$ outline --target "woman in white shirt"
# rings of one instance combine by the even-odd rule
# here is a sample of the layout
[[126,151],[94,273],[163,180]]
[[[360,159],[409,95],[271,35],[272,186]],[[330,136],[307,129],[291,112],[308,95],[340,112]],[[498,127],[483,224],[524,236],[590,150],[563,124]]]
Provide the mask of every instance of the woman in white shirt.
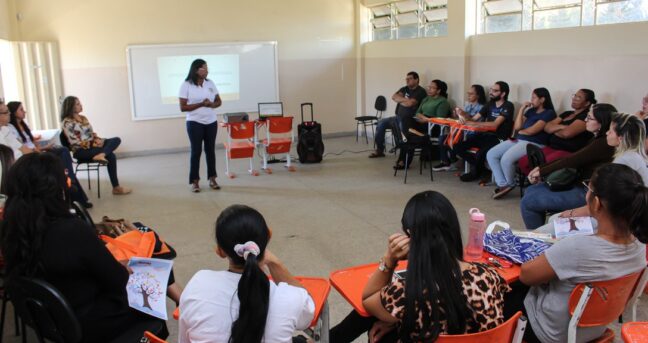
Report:
[[[221,212],[216,223],[216,252],[219,257],[229,259],[229,269],[222,271],[202,270],[195,274],[184,290],[180,300],[179,343],[281,343],[292,342],[293,331],[307,328],[314,315],[314,303],[308,293],[283,265],[279,259],[266,249],[271,234],[262,215],[257,211],[245,205],[232,205]],[[262,270],[263,265],[268,268],[272,277],[271,282]]]
[[200,192],[199,182],[200,178],[199,169],[202,146],[204,144],[207,165],[209,185],[212,189],[221,189],[216,180],[217,175],[215,161],[215,143],[217,132],[217,118],[214,109],[221,106],[222,102],[218,91],[214,82],[208,79],[208,65],[203,59],[197,59],[192,62],[188,75],[179,90],[179,100],[181,112],[186,112],[186,126],[190,142],[191,150],[189,183],[193,192]]

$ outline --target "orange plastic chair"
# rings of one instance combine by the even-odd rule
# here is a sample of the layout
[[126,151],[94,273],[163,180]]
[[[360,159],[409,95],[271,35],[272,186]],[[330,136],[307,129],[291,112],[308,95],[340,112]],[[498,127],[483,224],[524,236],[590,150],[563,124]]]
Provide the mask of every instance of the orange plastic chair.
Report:
[[144,337],[146,340],[146,342],[143,338],[142,343],[168,343],[168,342],[156,336],[152,333],[148,331],[145,331],[144,333]]
[[630,322],[623,324],[622,329],[621,329],[623,341],[626,343],[637,343],[648,342],[648,322]]
[[[624,312],[625,308],[629,303],[643,270],[616,279],[605,281],[600,281],[577,285],[572,292],[569,301],[570,314],[572,315],[569,325],[568,334],[568,343],[576,343],[577,327],[589,327],[607,325],[617,319]],[[612,342],[614,338],[614,334],[611,330],[607,329],[602,337],[594,341],[598,343]]]
[[329,316],[327,299],[330,292],[331,285],[327,279],[310,277],[303,277],[297,276],[296,279],[301,282],[312,298],[315,304],[315,310],[314,317],[310,325],[312,329],[312,337],[319,342],[329,342]]
[[285,167],[292,172],[296,170],[294,166],[291,165],[291,158],[290,153],[292,145],[294,142],[293,117],[274,117],[266,119],[266,138],[261,141],[264,147],[263,156],[263,163],[262,168],[266,173],[270,174],[272,173],[272,169],[268,167],[268,155],[282,154],[286,154],[286,163]]
[[631,321],[634,322],[638,320],[636,315],[639,298],[643,293],[648,294],[648,286],[647,288],[648,280],[648,266],[644,271],[636,286],[632,296],[630,300],[631,310],[631,316],[632,314]]
[[525,328],[527,324],[527,319],[523,316],[521,310],[505,322],[495,328],[485,331],[471,334],[455,335],[440,335],[436,341],[438,343],[471,343],[475,342],[484,343],[518,343],[522,342]]
[[174,310],[172,315],[175,320],[179,320],[180,313],[179,308],[180,307],[176,307],[175,310]]
[[224,145],[226,150],[225,158],[226,160],[226,175],[231,178],[235,178],[237,176],[229,170],[230,159],[236,159],[249,158],[249,167],[248,172],[255,176],[260,175],[257,171],[253,169],[253,163],[255,147],[255,124],[251,122],[241,122],[239,123],[229,123],[225,124],[228,133],[227,140]]

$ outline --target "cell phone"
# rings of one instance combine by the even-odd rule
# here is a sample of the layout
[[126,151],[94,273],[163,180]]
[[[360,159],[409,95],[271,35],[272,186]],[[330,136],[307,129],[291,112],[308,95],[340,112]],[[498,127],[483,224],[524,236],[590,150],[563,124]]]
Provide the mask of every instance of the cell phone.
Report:
[[401,271],[396,271],[394,272],[394,276],[399,279],[404,280],[406,279],[407,271],[408,270],[399,270]]

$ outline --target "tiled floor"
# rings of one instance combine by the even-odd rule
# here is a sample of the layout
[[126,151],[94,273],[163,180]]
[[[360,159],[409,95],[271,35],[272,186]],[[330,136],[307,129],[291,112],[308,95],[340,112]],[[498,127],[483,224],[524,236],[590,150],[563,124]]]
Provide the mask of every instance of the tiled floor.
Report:
[[[379,159],[367,159],[368,152],[352,153],[372,148],[364,143],[356,143],[353,137],[325,140],[327,153],[350,151],[340,155],[328,154],[322,164],[306,165],[296,164],[298,170],[291,174],[279,164],[272,165],[275,172],[271,175],[262,174],[256,177],[246,174],[246,161],[236,161],[232,164],[239,177],[229,180],[224,174],[223,150],[218,150],[217,163],[219,182],[223,188],[219,191],[208,190],[205,181],[201,194],[190,193],[187,183],[188,173],[188,153],[119,159],[119,173],[121,184],[135,189],[131,195],[117,197],[110,194],[107,175],[102,169],[102,199],[96,199],[96,190],[89,191],[96,206],[91,211],[92,217],[99,218],[104,215],[140,221],[155,228],[179,253],[174,265],[177,280],[184,285],[199,269],[222,269],[227,265],[214,254],[214,222],[220,211],[231,204],[240,203],[255,207],[264,215],[274,234],[270,247],[285,263],[293,274],[326,277],[331,271],[349,266],[377,261],[383,255],[388,235],[400,231],[400,218],[406,201],[417,192],[432,189],[444,193],[457,208],[464,231],[466,231],[469,207],[477,207],[487,214],[487,221],[502,220],[509,222],[513,228],[523,228],[519,210],[519,193],[516,189],[501,201],[490,200],[492,188],[459,182],[454,172],[435,173],[434,182],[430,182],[428,169],[418,176],[418,161],[410,172],[407,184],[403,184],[402,171],[394,178],[392,167],[394,157]],[[329,298],[332,325],[340,320],[352,309],[339,294],[333,289]],[[13,321],[8,317],[4,335],[8,342],[19,342],[13,335]],[[177,322],[170,319],[168,323],[171,333],[169,342],[176,342]],[[640,320],[648,320],[645,299],[641,304]],[[204,163],[201,170],[206,180]],[[80,180],[87,187],[83,175]],[[169,311],[174,306],[169,302]]]

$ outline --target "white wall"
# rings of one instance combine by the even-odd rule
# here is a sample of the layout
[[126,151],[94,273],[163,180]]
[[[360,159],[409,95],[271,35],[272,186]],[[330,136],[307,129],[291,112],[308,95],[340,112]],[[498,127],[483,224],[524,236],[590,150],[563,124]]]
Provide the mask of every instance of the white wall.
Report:
[[99,134],[105,136],[121,136],[123,143],[120,151],[166,150],[188,147],[183,118],[138,122],[131,121],[125,49],[130,44],[150,44],[278,40],[280,95],[289,114],[299,115],[299,103],[314,102],[316,119],[323,123],[324,132],[352,131],[356,104],[355,12],[353,0],[298,1],[294,0],[237,1],[193,0],[180,1],[172,0],[103,1],[95,0],[19,0],[15,5],[24,17],[18,24],[19,40],[57,41],[60,47],[65,94],[77,95],[84,105],[85,111]]

